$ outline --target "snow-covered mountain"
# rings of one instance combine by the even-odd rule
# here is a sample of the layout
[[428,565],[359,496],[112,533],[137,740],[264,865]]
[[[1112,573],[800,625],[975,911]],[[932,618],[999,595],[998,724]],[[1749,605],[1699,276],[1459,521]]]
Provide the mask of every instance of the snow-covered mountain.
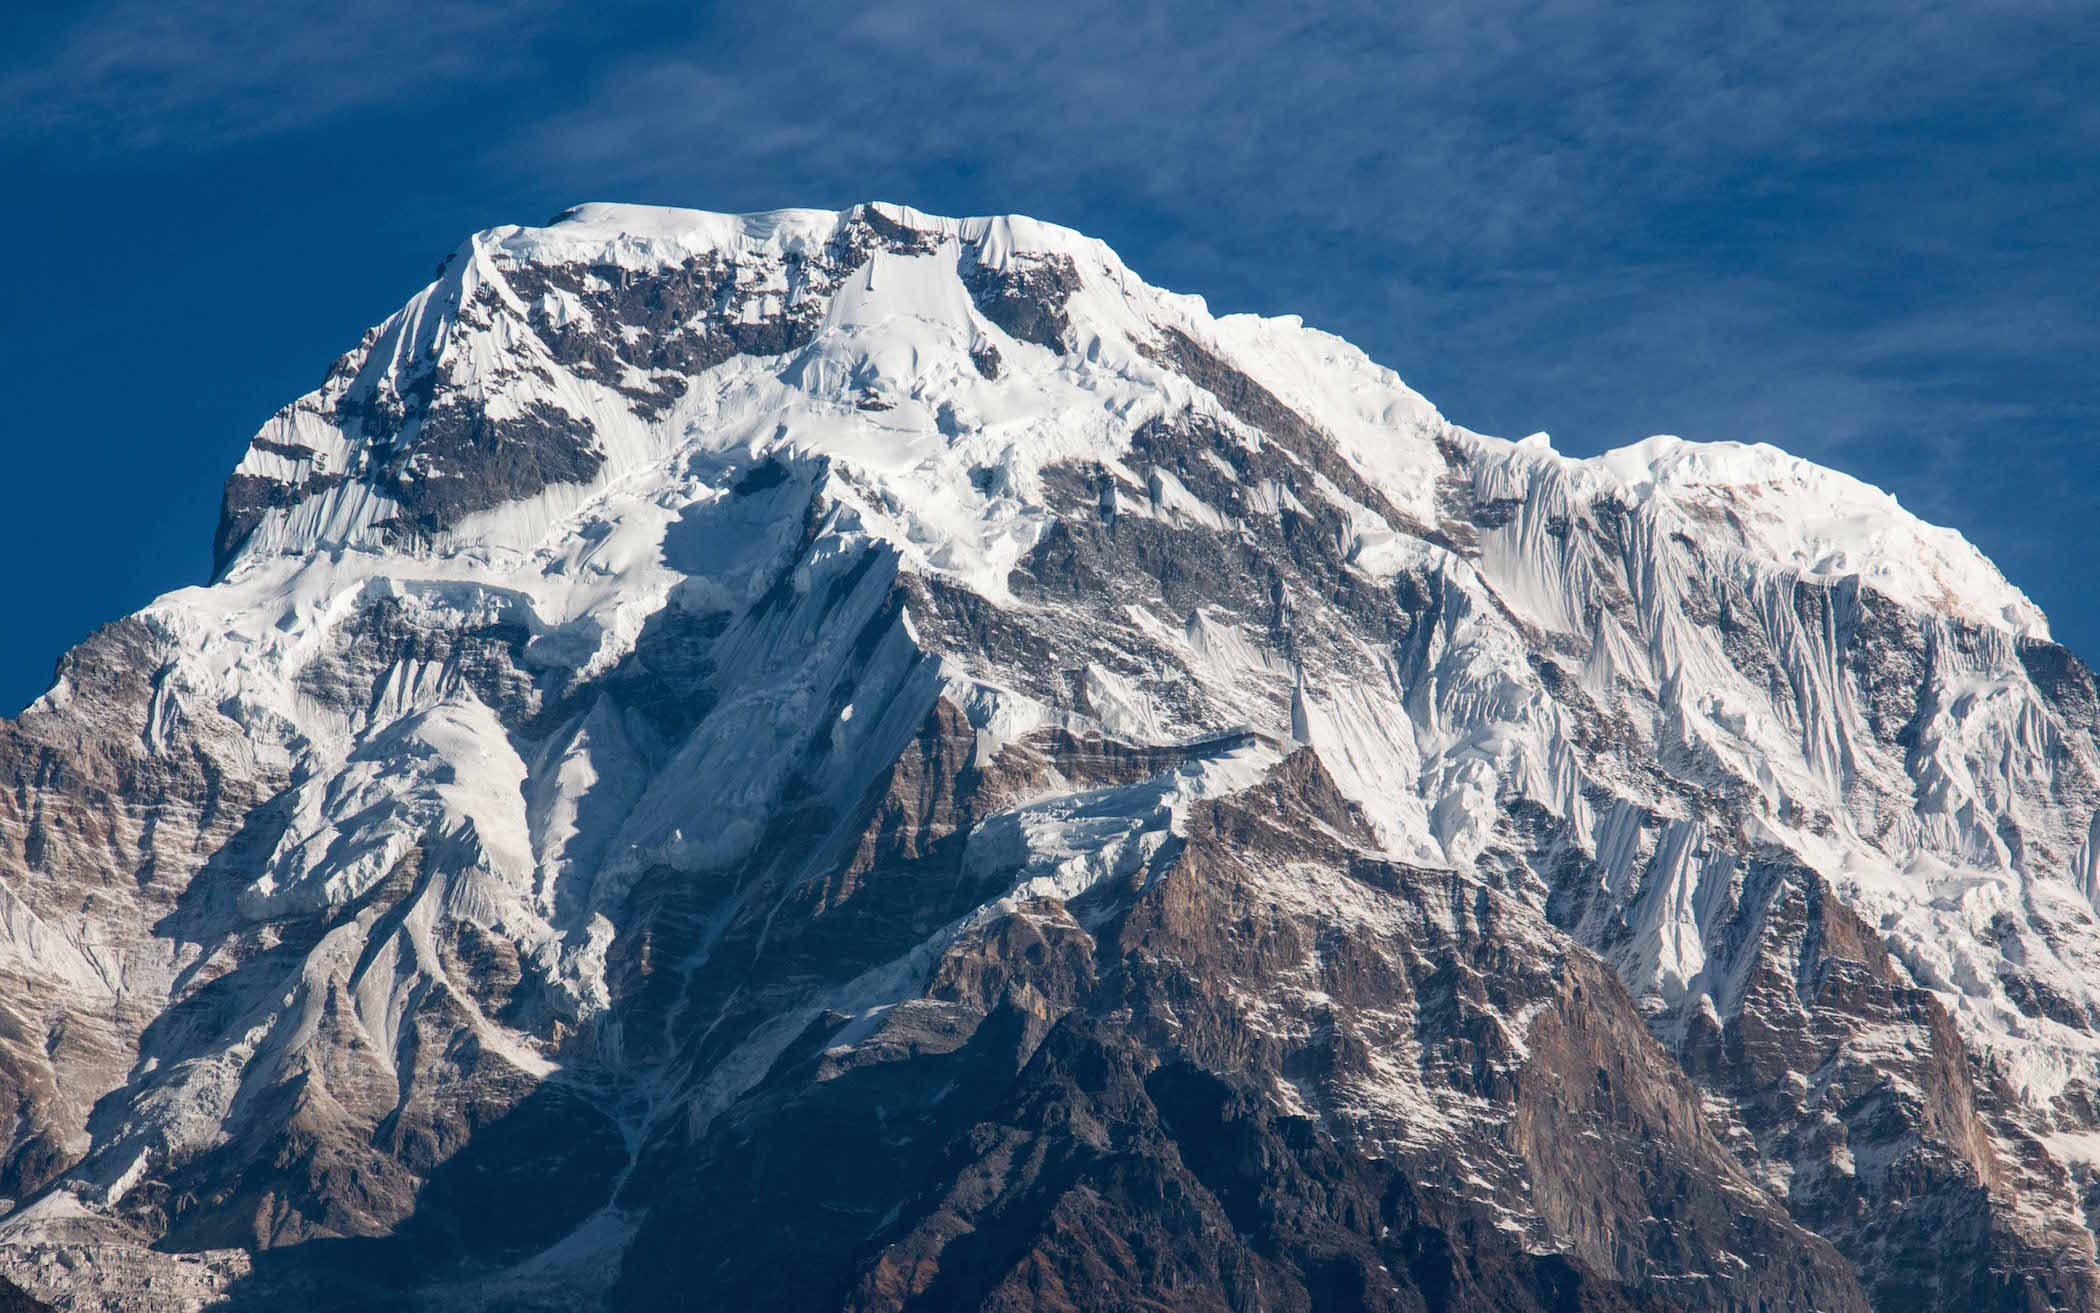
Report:
[[470,237],[422,291],[259,432],[227,486],[216,577],[107,627],[63,660],[51,691],[0,732],[1,1272],[56,1307],[805,1308],[2008,1309],[2100,1307],[2090,1206],[2100,1194],[2100,701],[2094,677],[1978,551],[1867,485],[1768,448],[1657,438],[1586,461],[1465,431],[1339,338],[1148,287],[1100,242],[1022,217],[956,221],[879,205],[741,217],[606,205]]

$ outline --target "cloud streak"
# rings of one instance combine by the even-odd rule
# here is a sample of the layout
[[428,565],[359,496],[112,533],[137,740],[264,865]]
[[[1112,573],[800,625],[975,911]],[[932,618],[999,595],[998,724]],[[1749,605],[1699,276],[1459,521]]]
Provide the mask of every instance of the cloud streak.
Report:
[[200,150],[307,128],[351,112],[436,97],[523,71],[525,41],[545,22],[553,6],[533,0],[468,0],[440,5],[397,0],[320,3],[255,4],[237,0],[104,0],[0,74],[0,133],[14,141],[37,140],[97,151]]

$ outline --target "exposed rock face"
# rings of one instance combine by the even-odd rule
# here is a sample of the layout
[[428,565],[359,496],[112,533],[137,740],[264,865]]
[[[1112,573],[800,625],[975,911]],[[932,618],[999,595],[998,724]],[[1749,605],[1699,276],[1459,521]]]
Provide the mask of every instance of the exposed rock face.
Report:
[[1070,326],[1065,305],[1081,285],[1071,256],[1060,253],[1031,258],[1011,258],[1002,268],[978,264],[963,276],[980,313],[1013,340],[1044,346],[1061,355],[1065,350],[1063,339]]
[[1464,432],[1346,345],[1285,320],[1221,319],[1142,283],[1099,243],[1022,219],[954,221],[875,207],[743,217],[599,206],[469,239],[420,295],[265,428],[228,484],[214,585],[171,595],[70,653],[50,694],[0,731],[1,1269],[56,1308],[423,1308],[2026,1309],[2100,1305],[2090,1214],[2100,1147],[2100,702],[2093,677],[1974,549],[1867,488],[1769,449],[1653,441],[1588,462]]

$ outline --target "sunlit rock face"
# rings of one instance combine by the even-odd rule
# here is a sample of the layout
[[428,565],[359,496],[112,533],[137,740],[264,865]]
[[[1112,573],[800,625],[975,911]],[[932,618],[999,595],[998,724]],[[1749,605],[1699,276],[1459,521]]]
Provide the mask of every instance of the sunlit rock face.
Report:
[[1586,461],[1461,430],[1352,346],[1288,319],[1225,316],[1144,283],[1101,243],[1023,218],[945,220],[886,205],[748,216],[586,205],[549,224],[473,235],[418,295],[263,428],[227,484],[213,584],[168,595],[67,655],[48,694],[0,732],[0,1268],[26,1299],[61,1307],[746,1308],[2039,1309],[2100,1303],[2087,1205],[2100,1152],[2100,703],[2092,674],[1976,550],[1863,484],[1767,448],[1654,439]]

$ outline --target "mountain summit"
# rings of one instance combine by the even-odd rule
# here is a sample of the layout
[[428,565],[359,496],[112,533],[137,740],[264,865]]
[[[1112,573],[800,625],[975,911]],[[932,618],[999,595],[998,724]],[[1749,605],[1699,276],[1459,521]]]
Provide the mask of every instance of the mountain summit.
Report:
[[2090,1204],[2100,1192],[2100,690],[2032,604],[1971,546],[1872,488],[1769,447],[1653,439],[1586,461],[1465,431],[1341,339],[1148,287],[1100,242],[1026,218],[947,220],[888,205],[749,216],[593,205],[462,243],[427,286],[259,432],[227,484],[212,584],[169,594],[68,653],[48,694],[0,731],[0,1275],[60,1308],[389,1308],[1974,1310],[2100,1307]]

